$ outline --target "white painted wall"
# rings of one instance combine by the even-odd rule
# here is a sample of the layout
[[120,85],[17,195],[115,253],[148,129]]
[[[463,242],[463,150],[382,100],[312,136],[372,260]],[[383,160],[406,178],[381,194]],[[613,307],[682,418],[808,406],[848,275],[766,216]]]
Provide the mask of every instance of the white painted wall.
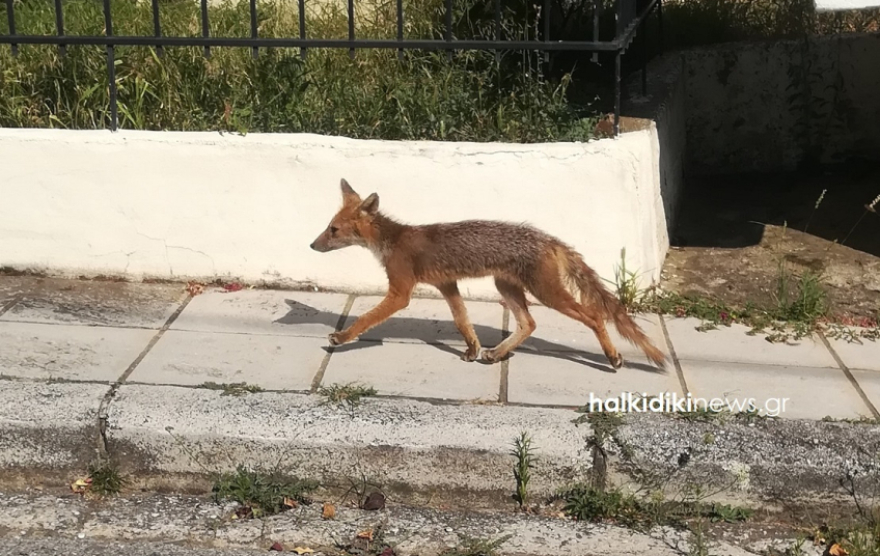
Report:
[[[585,144],[567,143],[529,145],[369,141],[311,135],[250,134],[246,137],[213,133],[72,131],[0,129],[0,265],[39,270],[55,274],[118,275],[180,279],[225,277],[254,282],[312,283],[321,287],[360,292],[384,292],[387,280],[375,259],[365,250],[354,248],[323,254],[309,250],[309,244],[323,229],[340,204],[339,179],[345,176],[362,195],[378,192],[384,212],[412,223],[479,218],[529,222],[574,245],[603,277],[610,278],[625,246],[628,267],[644,272],[645,281],[656,280],[669,245],[658,174],[658,143],[656,127],[646,130]],[[462,282],[462,291],[469,297],[496,297],[490,281]]]

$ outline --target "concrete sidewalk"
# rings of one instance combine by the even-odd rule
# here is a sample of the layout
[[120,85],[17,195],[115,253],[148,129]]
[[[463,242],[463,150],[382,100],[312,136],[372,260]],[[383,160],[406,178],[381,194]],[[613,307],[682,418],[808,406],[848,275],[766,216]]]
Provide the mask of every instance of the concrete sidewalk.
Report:
[[[367,476],[409,502],[508,503],[511,486],[511,441],[525,430],[532,436],[538,457],[529,489],[547,496],[598,466],[588,426],[574,427],[572,408],[586,404],[592,395],[605,398],[631,393],[690,395],[741,401],[753,398],[762,410],[767,399],[787,399],[783,419],[700,420],[647,413],[631,415],[617,426],[616,447],[610,447],[607,474],[621,484],[631,482],[632,465],[681,482],[712,483],[731,496],[757,499],[765,495],[838,497],[841,474],[853,470],[880,488],[880,472],[871,455],[880,450],[880,426],[822,421],[824,417],[854,419],[875,417],[880,398],[880,343],[850,344],[818,338],[791,346],[770,343],[737,327],[702,333],[695,330],[696,322],[645,315],[637,317],[658,345],[672,353],[669,371],[660,373],[629,345],[614,338],[629,364],[613,373],[590,331],[542,307],[532,307],[539,328],[523,349],[501,364],[465,363],[458,358],[464,347],[443,300],[421,299],[355,344],[328,351],[326,336],[373,306],[377,298],[337,294],[257,290],[231,292],[213,288],[191,298],[181,285],[0,277],[0,480],[31,483],[37,479],[65,485],[99,455],[114,460],[140,487],[204,492],[216,472],[232,470],[239,464],[273,470],[281,461],[298,475],[340,486]],[[467,303],[480,340],[489,347],[502,338],[510,319],[500,303]],[[380,394],[353,411],[325,404],[316,387],[350,382],[374,386]],[[228,397],[207,385],[244,382],[267,391]],[[744,493],[730,487],[743,481],[749,486]]]
[[[288,291],[248,290],[229,292],[213,287],[190,299],[179,284],[149,284],[6,277],[0,279],[0,377],[28,380],[197,387],[204,384],[245,382],[272,391],[309,393],[321,385],[358,382],[375,387],[380,395],[424,400],[475,401],[546,407],[574,407],[586,404],[592,396],[611,399],[626,393],[724,398],[735,404],[752,399],[760,410],[783,409],[780,417],[802,419],[878,417],[880,402],[880,342],[851,343],[814,337],[791,345],[769,343],[762,336],[749,336],[741,325],[700,333],[697,320],[641,315],[636,319],[673,362],[665,373],[653,367],[639,351],[611,332],[628,365],[618,372],[611,370],[593,334],[580,324],[544,307],[532,307],[538,330],[510,360],[493,365],[460,361],[464,345],[443,299],[418,299],[388,322],[368,332],[359,342],[328,351],[327,334],[347,325],[378,302],[379,297]],[[469,313],[483,346],[496,345],[512,324],[506,309],[497,303],[468,302]]]

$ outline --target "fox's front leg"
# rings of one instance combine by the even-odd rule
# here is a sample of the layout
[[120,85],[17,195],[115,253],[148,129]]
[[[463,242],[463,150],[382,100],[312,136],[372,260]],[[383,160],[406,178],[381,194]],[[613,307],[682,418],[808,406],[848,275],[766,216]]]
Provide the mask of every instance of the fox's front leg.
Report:
[[346,329],[329,335],[329,341],[332,346],[336,346],[354,341],[366,331],[380,324],[397,312],[407,307],[411,297],[412,288],[403,291],[391,289],[384,299],[375,307],[358,318],[351,326]]

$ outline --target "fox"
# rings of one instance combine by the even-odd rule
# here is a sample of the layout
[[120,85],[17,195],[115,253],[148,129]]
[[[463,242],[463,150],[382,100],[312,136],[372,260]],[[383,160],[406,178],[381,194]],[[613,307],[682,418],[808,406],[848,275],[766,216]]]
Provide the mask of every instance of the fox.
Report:
[[[434,286],[447,302],[457,329],[465,340],[466,349],[461,356],[462,361],[473,362],[479,358],[490,364],[504,360],[536,330],[536,322],[528,310],[527,291],[541,304],[583,324],[595,334],[611,367],[617,370],[624,365],[624,359],[610,340],[605,323],[610,321],[625,340],[638,347],[661,369],[666,368],[666,356],[650,340],[613,293],[605,287],[598,275],[571,246],[531,225],[489,220],[475,220],[417,225],[406,224],[379,211],[379,196],[373,192],[363,200],[344,177],[340,182],[343,204],[324,230],[310,245],[311,250],[324,253],[358,245],[372,252],[384,268],[388,281],[388,289],[384,299],[345,329],[329,334],[328,341],[332,347],[353,342],[366,332],[407,307],[418,284]],[[517,324],[516,331],[493,348],[482,350],[458,287],[460,279],[494,277],[494,284]]]

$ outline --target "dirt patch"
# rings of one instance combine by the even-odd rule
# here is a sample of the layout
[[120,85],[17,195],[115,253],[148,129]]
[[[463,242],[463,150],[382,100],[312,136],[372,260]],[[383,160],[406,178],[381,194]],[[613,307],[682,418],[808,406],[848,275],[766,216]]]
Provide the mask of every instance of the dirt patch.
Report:
[[698,294],[715,298],[727,304],[773,304],[782,263],[795,275],[808,271],[821,274],[830,305],[830,314],[839,318],[877,319],[880,308],[880,215],[865,208],[880,192],[880,169],[875,165],[852,163],[846,166],[817,168],[789,174],[694,177],[688,178],[679,209],[679,220],[671,238],[672,247],[664,266],[663,288],[679,294]]
[[664,265],[662,287],[667,290],[682,294],[696,294],[711,297],[732,305],[744,305],[749,302],[761,305],[773,305],[782,263],[791,273],[800,274],[806,271],[821,273],[830,304],[830,315],[843,320],[849,318],[876,319],[880,310],[880,257],[838,245],[818,237],[782,227],[766,225],[759,244],[740,248],[691,247],[672,247]]

